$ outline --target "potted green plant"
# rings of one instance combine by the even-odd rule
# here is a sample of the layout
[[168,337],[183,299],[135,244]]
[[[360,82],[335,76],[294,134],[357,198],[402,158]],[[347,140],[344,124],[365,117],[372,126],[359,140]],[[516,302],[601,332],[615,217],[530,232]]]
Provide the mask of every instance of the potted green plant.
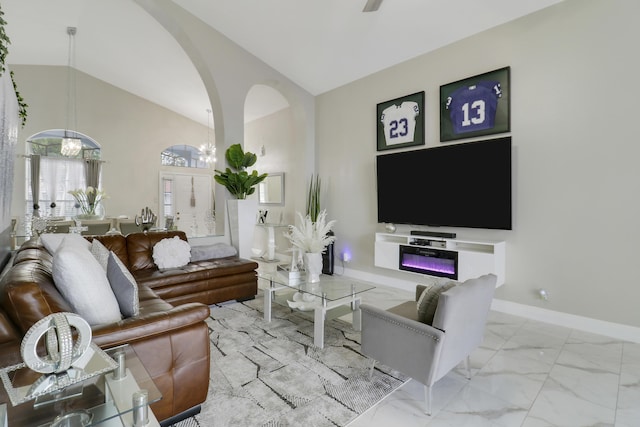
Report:
[[310,181],[309,188],[307,196],[307,205],[306,214],[310,217],[312,222],[316,222],[321,209],[320,201],[320,197],[321,181],[319,175],[312,175]]
[[[312,175],[309,186],[307,196],[307,203],[306,214],[314,224],[317,222],[322,211],[321,208],[320,198],[321,194],[321,180],[319,175]],[[329,226],[326,236],[331,239],[327,244],[325,249],[322,252],[322,273],[331,275],[333,274],[334,254],[334,245],[335,235]]]
[[215,181],[222,185],[237,199],[242,200],[255,192],[255,187],[267,177],[268,173],[260,174],[255,170],[248,174],[246,169],[254,165],[257,160],[256,154],[249,152],[244,152],[240,144],[233,144],[226,150],[225,157],[229,166],[225,171],[215,170]]
[[257,163],[257,156],[249,152],[244,152],[240,144],[233,144],[225,151],[225,158],[228,165],[225,171],[215,170],[214,180],[225,187],[233,198],[226,201],[229,221],[229,229],[231,244],[238,250],[240,257],[249,259],[252,255],[251,251],[257,210],[257,199],[247,197],[255,192],[255,187],[266,178],[267,174],[259,174],[255,170],[250,173],[245,170]]

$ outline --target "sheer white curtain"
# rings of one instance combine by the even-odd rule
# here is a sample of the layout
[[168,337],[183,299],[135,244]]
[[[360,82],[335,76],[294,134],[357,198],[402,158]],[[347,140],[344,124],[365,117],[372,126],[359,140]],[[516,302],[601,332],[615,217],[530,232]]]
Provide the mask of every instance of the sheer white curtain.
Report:
[[50,209],[54,210],[57,205],[57,199],[58,199],[56,190],[57,184],[58,166],[55,162],[49,161],[45,158],[41,160],[41,185],[40,200],[48,200]]
[[[68,159],[48,157],[41,157],[40,190],[39,199],[40,211],[42,216],[74,216],[77,212],[74,198],[67,192],[80,188],[86,188],[86,180],[84,167],[84,160],[80,159]],[[30,162],[26,161],[27,172],[26,199],[25,213],[32,213],[33,209],[33,196],[31,190],[31,183]],[[56,204],[56,208],[51,208],[51,202]]]

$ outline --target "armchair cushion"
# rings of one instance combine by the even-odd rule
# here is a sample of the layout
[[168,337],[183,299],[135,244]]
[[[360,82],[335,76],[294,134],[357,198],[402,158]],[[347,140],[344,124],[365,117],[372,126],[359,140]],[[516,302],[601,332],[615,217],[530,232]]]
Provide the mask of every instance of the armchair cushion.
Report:
[[417,302],[418,321],[432,326],[438,303],[440,294],[457,285],[456,282],[450,281],[445,283],[436,283],[424,289],[421,294]]

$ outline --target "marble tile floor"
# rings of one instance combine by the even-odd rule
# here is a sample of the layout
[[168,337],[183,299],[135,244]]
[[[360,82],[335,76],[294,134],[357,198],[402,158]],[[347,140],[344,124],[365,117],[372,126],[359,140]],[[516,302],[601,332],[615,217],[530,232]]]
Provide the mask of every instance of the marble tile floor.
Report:
[[[384,427],[394,425],[406,427],[463,426],[545,427],[550,426],[599,426],[640,427],[640,344],[619,341],[615,339],[492,311],[487,325],[484,342],[471,356],[471,380],[466,379],[463,368],[458,367],[435,384],[433,391],[432,416],[424,415],[424,386],[413,379],[350,423],[349,427]],[[390,307],[413,297],[410,292],[391,288],[379,287],[362,295],[364,302],[384,308]]]

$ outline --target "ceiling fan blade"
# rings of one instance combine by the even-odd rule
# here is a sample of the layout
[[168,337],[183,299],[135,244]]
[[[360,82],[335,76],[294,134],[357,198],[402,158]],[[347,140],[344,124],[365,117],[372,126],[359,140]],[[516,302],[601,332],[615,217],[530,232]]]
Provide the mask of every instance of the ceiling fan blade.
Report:
[[383,0],[367,0],[367,2],[363,10],[363,12],[370,12],[377,11],[379,8]]

